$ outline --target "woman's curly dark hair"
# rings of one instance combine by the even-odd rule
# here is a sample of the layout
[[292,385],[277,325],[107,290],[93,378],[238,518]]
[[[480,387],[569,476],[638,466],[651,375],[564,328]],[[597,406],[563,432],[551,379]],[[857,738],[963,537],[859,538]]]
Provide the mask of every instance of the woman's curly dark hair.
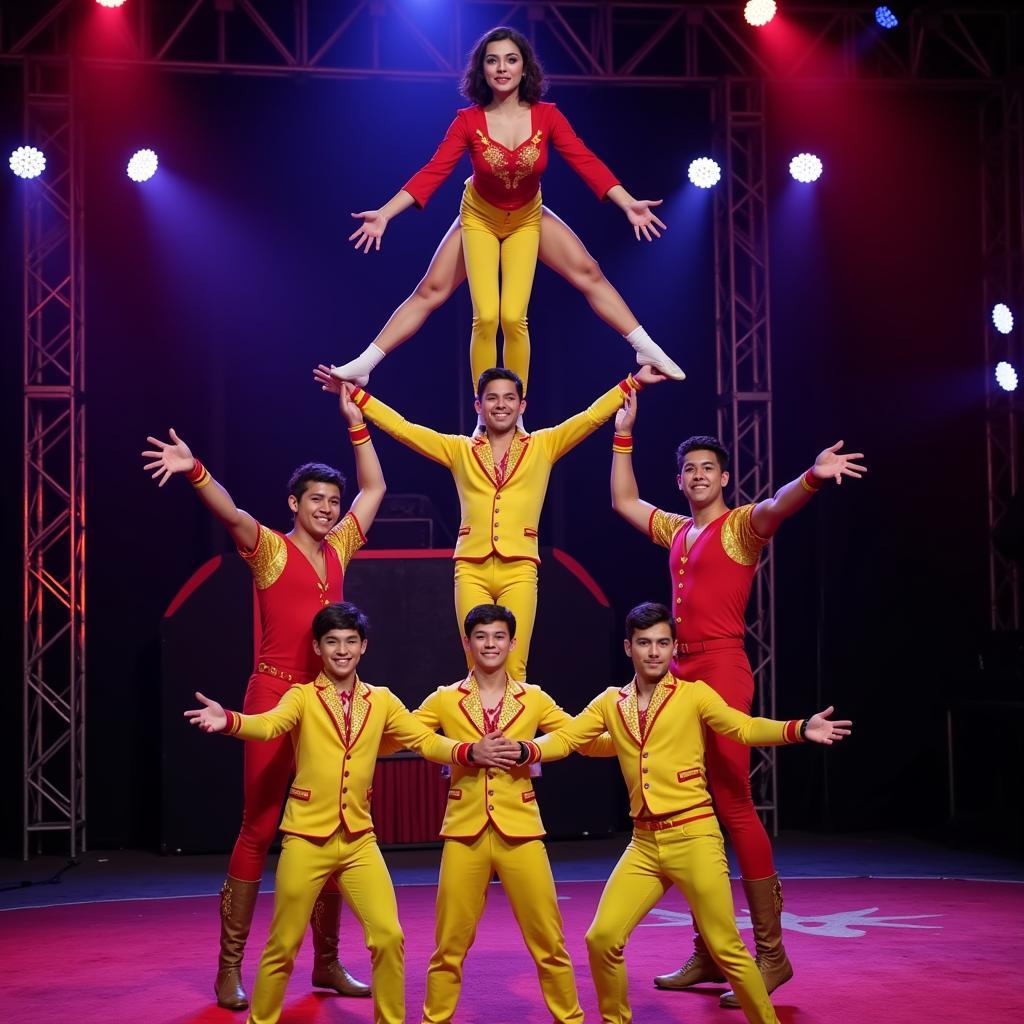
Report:
[[488,44],[509,39],[520,51],[523,61],[523,74],[519,88],[519,99],[531,105],[537,103],[545,92],[546,86],[543,69],[535,55],[531,44],[520,32],[507,27],[497,27],[487,32],[477,43],[466,65],[461,86],[461,93],[477,106],[484,106],[492,101],[492,91],[485,78],[483,66]]

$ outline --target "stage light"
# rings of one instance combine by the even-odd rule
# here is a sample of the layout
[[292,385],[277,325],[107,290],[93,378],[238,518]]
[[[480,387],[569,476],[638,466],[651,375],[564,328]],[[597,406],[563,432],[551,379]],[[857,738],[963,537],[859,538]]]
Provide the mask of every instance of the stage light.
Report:
[[997,383],[1004,391],[1011,392],[1016,390],[1018,385],[1018,376],[1014,367],[1009,363],[1005,361],[1000,361],[997,365],[995,371],[995,375]]
[[816,156],[810,153],[800,153],[790,161],[789,167],[790,173],[795,180],[804,183],[810,183],[816,181],[821,175],[823,171],[822,161]]
[[717,163],[712,159],[704,157],[693,160],[690,164],[688,170],[688,176],[691,183],[699,188],[706,189],[714,187],[721,180],[721,171]]
[[882,5],[875,9],[875,18],[877,23],[884,29],[892,29],[898,26],[899,20],[895,13],[887,6]]
[[127,175],[136,182],[143,182],[151,178],[156,172],[158,165],[157,153],[150,149],[141,149],[132,156],[127,167]]
[[744,9],[744,17],[749,24],[755,27],[761,27],[769,23],[774,17],[777,12],[777,5],[774,0],[748,0]]
[[99,5],[108,8],[117,8],[123,5],[127,0],[95,0]]
[[24,179],[36,178],[44,171],[46,164],[45,155],[38,149],[28,146],[22,146],[13,151],[9,159],[9,165],[14,174]]
[[992,314],[992,318],[994,325],[999,332],[1003,334],[1008,334],[1012,331],[1014,324],[1014,318],[1012,313],[1008,306],[1003,303],[998,303],[993,307]]

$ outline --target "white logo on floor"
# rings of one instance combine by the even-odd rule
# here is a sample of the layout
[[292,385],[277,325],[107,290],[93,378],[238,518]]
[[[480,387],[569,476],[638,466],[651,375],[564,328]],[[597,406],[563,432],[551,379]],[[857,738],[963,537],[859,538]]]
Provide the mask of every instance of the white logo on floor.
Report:
[[[942,925],[914,924],[905,922],[944,916],[935,914],[897,915],[872,917],[880,908],[871,907],[862,909],[817,916],[799,915],[782,911],[782,927],[792,931],[841,938],[861,937],[866,934],[865,928],[869,926],[888,928],[921,929],[941,929]],[[692,914],[654,907],[639,927],[672,927],[693,926]],[[737,916],[737,925],[740,930],[751,929],[752,923],[748,912]]]

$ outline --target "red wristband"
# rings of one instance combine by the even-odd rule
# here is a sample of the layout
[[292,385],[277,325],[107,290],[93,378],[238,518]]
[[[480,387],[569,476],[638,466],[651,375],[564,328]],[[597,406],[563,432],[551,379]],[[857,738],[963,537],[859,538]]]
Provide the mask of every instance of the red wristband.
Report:
[[612,451],[618,453],[632,453],[633,449],[633,440],[631,434],[625,434],[614,433]]
[[370,440],[370,434],[366,422],[349,427],[350,440],[354,446],[362,445]]
[[810,493],[817,493],[821,488],[822,482],[813,474],[813,469],[809,469],[801,478],[800,482],[803,489]]
[[211,476],[199,459],[194,459],[194,468],[186,475],[189,482],[195,489],[201,489],[211,482]]

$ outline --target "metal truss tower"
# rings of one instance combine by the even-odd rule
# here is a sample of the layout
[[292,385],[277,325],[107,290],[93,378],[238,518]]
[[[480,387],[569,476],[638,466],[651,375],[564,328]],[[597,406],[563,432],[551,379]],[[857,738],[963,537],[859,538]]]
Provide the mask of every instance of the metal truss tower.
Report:
[[983,267],[983,307],[981,321],[984,333],[985,373],[988,541],[991,628],[998,631],[1021,630],[1021,567],[999,547],[999,533],[1015,526],[1009,519],[1012,499],[1024,500],[1021,490],[1021,409],[1019,392],[1006,392],[995,383],[994,368],[1000,360],[1008,360],[1024,374],[1024,347],[1019,342],[1020,326],[1008,337],[995,331],[991,315],[994,303],[1016,300],[1017,316],[1021,315],[1020,301],[1024,298],[1024,92],[1020,78],[986,97],[979,110],[981,154],[981,224]]
[[24,60],[24,140],[45,152],[48,164],[44,176],[26,183],[23,228],[24,298],[23,375],[24,444],[23,483],[24,673],[23,679],[24,771],[24,813],[23,856],[28,857],[35,838],[46,832],[66,833],[71,858],[85,847],[85,452],[82,173],[74,107],[74,68],[69,58],[31,58]]
[[[723,169],[723,181],[714,194],[714,275],[717,417],[718,436],[732,453],[730,493],[735,506],[759,501],[773,494],[772,409],[767,199],[765,137],[765,85],[763,80],[725,79],[713,95],[714,153]],[[776,718],[774,648],[774,557],[771,544],[763,551],[747,610],[747,647],[755,682],[755,710],[762,716]],[[778,796],[775,747],[752,748],[751,781],[757,807],[775,834],[778,829]]]

